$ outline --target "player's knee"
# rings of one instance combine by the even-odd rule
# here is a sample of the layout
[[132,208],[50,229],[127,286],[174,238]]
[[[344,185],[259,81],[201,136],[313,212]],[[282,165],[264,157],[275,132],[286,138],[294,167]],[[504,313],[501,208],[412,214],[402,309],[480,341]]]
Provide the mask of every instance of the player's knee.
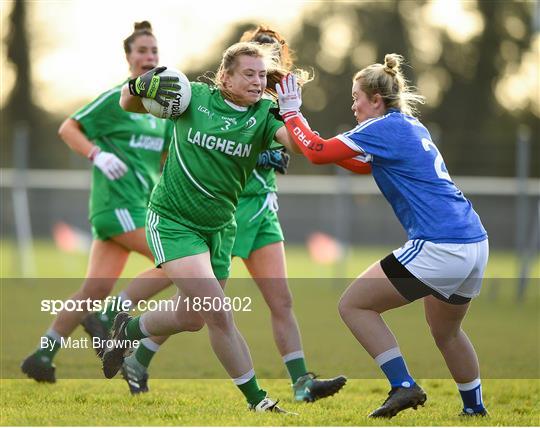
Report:
[[195,318],[187,320],[182,323],[182,331],[196,332],[201,330],[204,327],[205,323],[203,319],[199,317],[200,318]]
[[350,317],[351,316],[352,308],[350,304],[349,299],[347,299],[346,295],[343,295],[340,299],[339,303],[338,304],[338,310],[341,317],[344,322],[348,322],[347,321]]
[[458,337],[460,333],[460,329],[455,330],[455,329],[442,328],[438,328],[438,327],[434,325],[430,325],[431,334],[434,340],[436,345],[440,348],[444,348],[448,346]]
[[221,309],[220,310],[216,310],[204,312],[200,313],[209,328],[213,329],[217,328],[221,330],[227,330],[231,328],[234,324],[232,312]]
[[434,333],[433,330],[431,333],[435,343],[438,348],[444,348],[447,346],[448,342],[448,337],[445,336],[438,333]]
[[205,324],[204,320],[197,312],[189,311],[181,311],[176,313],[174,319],[176,328],[178,332],[187,331],[191,332],[195,332],[201,330]]
[[291,312],[292,312],[293,302],[291,294],[287,292],[279,296],[273,297],[271,301],[269,301],[269,308],[271,312],[274,317],[285,317],[290,316]]

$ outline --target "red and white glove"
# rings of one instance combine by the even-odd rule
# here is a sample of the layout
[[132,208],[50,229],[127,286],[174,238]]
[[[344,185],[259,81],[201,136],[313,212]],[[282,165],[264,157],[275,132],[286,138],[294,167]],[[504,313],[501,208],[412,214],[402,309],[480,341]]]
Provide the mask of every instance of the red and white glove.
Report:
[[276,89],[280,110],[279,112],[283,119],[290,136],[303,153],[312,163],[319,164],[332,163],[357,156],[360,150],[357,151],[352,149],[336,137],[329,139],[324,139],[311,129],[307,120],[303,117],[299,111],[302,102],[301,97],[301,90],[294,75],[289,74],[282,79],[280,84],[276,84]]
[[93,156],[89,158],[97,168],[99,168],[103,173],[109,180],[115,180],[120,178],[126,173],[128,169],[127,165],[116,156],[112,153],[98,151],[97,153],[93,154]]
[[300,108],[302,103],[301,94],[301,87],[298,85],[296,76],[293,74],[289,74],[282,79],[281,83],[276,84],[275,88],[278,96],[279,112],[285,122],[300,114]]

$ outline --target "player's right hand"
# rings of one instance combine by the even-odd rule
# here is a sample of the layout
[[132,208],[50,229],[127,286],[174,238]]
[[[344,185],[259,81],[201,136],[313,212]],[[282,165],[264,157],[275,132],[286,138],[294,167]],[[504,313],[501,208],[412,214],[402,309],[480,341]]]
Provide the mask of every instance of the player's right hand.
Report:
[[160,66],[153,69],[134,79],[131,79],[128,83],[130,95],[153,99],[160,104],[164,106],[168,105],[168,101],[162,97],[164,96],[173,97],[176,95],[176,91],[180,91],[179,79],[174,76],[160,76],[158,75],[168,68],[164,66]]
[[100,151],[93,159],[93,164],[102,171],[105,176],[110,180],[115,180],[120,178],[126,173],[128,169],[125,163],[112,153]]

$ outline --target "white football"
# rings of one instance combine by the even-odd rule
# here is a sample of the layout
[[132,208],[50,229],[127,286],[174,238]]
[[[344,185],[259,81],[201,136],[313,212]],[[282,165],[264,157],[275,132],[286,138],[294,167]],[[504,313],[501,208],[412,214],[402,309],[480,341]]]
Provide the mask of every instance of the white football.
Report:
[[168,68],[158,75],[161,76],[173,76],[178,77],[179,81],[180,89],[175,92],[175,97],[166,97],[165,99],[168,101],[167,106],[163,106],[153,99],[146,98],[142,98],[142,102],[146,110],[151,114],[159,118],[168,118],[175,119],[181,115],[187,108],[191,99],[191,90],[190,83],[186,76],[181,72],[172,68]]

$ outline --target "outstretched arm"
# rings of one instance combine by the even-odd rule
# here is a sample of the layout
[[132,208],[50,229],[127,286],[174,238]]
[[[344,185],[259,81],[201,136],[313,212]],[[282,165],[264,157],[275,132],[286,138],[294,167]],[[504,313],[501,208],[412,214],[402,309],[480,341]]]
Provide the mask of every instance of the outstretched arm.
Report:
[[355,158],[350,158],[352,159],[347,159],[340,161],[335,162],[337,165],[354,173],[362,175],[371,174],[371,164],[367,162],[362,161]]
[[324,139],[311,130],[309,125],[305,119],[300,115],[299,111],[301,104],[301,89],[297,84],[295,75],[289,75],[284,77],[281,83],[276,85],[280,109],[280,113],[285,122],[289,135],[296,145],[311,162],[317,164],[323,164],[332,163],[352,158],[361,153],[361,149],[352,148],[336,137],[329,139]]
[[291,152],[296,153],[302,153],[299,147],[297,146],[292,137],[287,130],[286,126],[281,126],[277,131],[275,135],[275,140],[282,145]]
[[290,136],[296,145],[309,160],[315,164],[324,164],[333,163],[357,156],[360,152],[352,149],[336,137],[328,139],[324,139],[314,133],[304,121],[300,117],[295,115],[295,116],[284,117],[286,127]]

